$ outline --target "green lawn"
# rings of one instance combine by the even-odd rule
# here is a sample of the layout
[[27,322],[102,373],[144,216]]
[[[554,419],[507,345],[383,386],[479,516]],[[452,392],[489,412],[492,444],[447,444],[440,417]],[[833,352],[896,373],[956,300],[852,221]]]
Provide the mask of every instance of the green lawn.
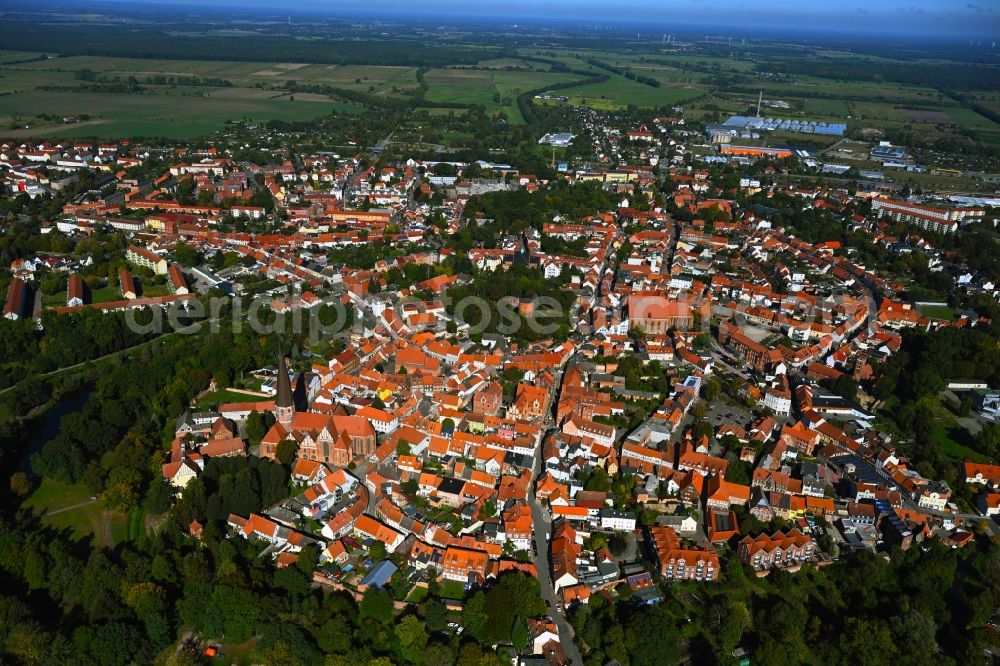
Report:
[[[105,531],[106,513],[103,502],[99,499],[95,501],[90,500],[90,493],[83,484],[68,485],[45,478],[38,488],[25,502],[25,506],[34,509],[39,513],[45,512],[42,518],[42,522],[57,529],[69,530],[75,538],[83,539],[90,538],[100,545],[108,546],[129,539],[129,524],[125,517],[115,514],[111,515],[107,532]],[[83,505],[69,510],[59,511],[79,504]],[[111,543],[106,539],[110,534]]]
[[143,284],[143,278],[139,278],[138,282],[140,287],[141,297],[148,297],[168,295],[172,293],[170,286],[165,283],[161,284],[156,284],[149,280],[149,284]]
[[221,656],[212,663],[217,663],[223,665],[248,664],[252,663],[250,656],[260,639],[255,637],[242,644],[221,644]]
[[[123,300],[118,282],[110,282],[104,286],[94,289],[86,288],[85,302],[89,304],[97,304]],[[46,307],[57,307],[66,305],[67,296],[65,290],[54,294],[43,295],[42,304]],[[150,284],[142,290],[142,297],[160,296],[173,293],[167,284]]]
[[[145,511],[138,507],[131,511],[125,524],[126,528],[125,538],[130,541],[135,541],[145,534]],[[116,537],[116,541],[120,540]]]
[[973,130],[984,142],[989,143],[995,146],[1000,146],[1000,125],[981,115],[970,109],[960,108],[948,108],[948,113],[964,127]]
[[918,305],[917,309],[920,314],[928,318],[949,321],[954,321],[956,314],[954,309],[948,306],[929,306]]
[[440,583],[440,594],[441,598],[445,599],[460,600],[464,599],[465,595],[464,585],[458,581],[446,580]]
[[110,282],[106,285],[95,289],[89,290],[89,302],[94,303],[103,303],[122,300],[122,297],[118,283]]
[[82,483],[68,485],[49,479],[43,479],[42,484],[23,502],[27,507],[41,510],[54,511],[90,500],[91,493]]
[[242,402],[253,402],[265,400],[268,398],[250,395],[222,389],[205,395],[196,404],[196,408],[200,410],[204,410],[223,403]]
[[959,426],[952,420],[936,423],[932,434],[934,439],[941,447],[943,453],[951,459],[957,461],[971,460],[978,462],[990,462],[987,458],[964,443],[972,440],[968,432]]

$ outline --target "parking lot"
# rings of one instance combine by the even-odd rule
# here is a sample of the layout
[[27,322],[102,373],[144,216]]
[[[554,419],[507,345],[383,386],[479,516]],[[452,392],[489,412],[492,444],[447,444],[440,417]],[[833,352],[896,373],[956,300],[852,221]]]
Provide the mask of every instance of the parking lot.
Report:
[[[746,430],[749,426],[753,415],[744,407],[728,403],[720,399],[716,399],[708,404],[708,408],[705,418],[712,426],[713,430],[717,430],[721,425],[729,423],[741,426]],[[713,451],[713,453],[718,453],[718,451]]]

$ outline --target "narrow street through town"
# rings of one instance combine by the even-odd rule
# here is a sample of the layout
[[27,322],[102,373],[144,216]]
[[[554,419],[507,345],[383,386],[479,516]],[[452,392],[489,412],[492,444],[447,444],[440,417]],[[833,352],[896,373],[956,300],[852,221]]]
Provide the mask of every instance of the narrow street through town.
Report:
[[[553,582],[548,559],[548,540],[552,527],[548,512],[538,501],[533,490],[528,493],[528,500],[531,510],[534,528],[533,533],[534,544],[533,561],[536,567],[542,595],[550,610],[550,616],[558,628],[561,644],[571,664],[575,666],[582,666],[583,662],[581,654],[575,641],[575,633],[560,609],[553,588]],[[542,459],[540,454],[536,461],[533,475],[532,484],[539,473],[542,465]]]

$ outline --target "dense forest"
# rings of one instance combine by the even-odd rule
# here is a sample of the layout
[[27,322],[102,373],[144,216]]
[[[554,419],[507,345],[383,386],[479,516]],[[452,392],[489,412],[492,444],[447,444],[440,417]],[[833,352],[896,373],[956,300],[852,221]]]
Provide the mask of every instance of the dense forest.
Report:
[[820,77],[840,81],[890,81],[921,86],[942,87],[964,90],[995,90],[1000,88],[1000,69],[995,67],[947,63],[897,63],[860,58],[852,59],[839,58],[835,59],[804,58],[803,57],[761,62],[756,65],[756,71],[764,73],[780,72],[784,74]]
[[377,38],[339,39],[322,36],[299,40],[286,35],[257,34],[251,37],[235,36],[178,34],[168,30],[106,25],[60,25],[48,24],[41,28],[31,22],[5,20],[0,26],[0,43],[10,50],[39,51],[64,55],[80,55],[193,60],[218,60],[222,53],[227,61],[305,62],[344,65],[447,66],[457,64],[473,64],[484,57],[482,49],[435,45],[425,41]]

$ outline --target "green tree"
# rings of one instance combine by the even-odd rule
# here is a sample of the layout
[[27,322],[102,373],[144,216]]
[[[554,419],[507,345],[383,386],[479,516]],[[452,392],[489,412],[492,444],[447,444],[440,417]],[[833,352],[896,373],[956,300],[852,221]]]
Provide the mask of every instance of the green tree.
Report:
[[298,443],[293,440],[283,440],[276,446],[276,458],[284,465],[291,465],[297,454],[299,447]]
[[405,658],[412,662],[419,661],[422,657],[428,641],[428,635],[424,623],[413,614],[404,616],[395,626],[395,634],[400,643]]
[[430,643],[425,647],[423,658],[427,666],[452,666],[454,663],[454,656],[451,647],[443,643]]
[[424,619],[428,630],[432,632],[439,632],[444,631],[448,623],[449,617],[447,609],[443,603],[438,599],[434,598],[430,598],[423,604]]
[[346,618],[340,615],[334,615],[322,625],[317,632],[317,641],[321,649],[326,653],[346,653],[351,647],[353,640],[353,628]]
[[173,252],[174,260],[179,264],[186,267],[192,267],[200,263],[200,254],[192,247],[184,243],[178,243],[174,248]]
[[366,590],[359,606],[359,617],[362,619],[371,619],[380,624],[387,625],[393,620],[393,607],[392,598],[388,592],[381,588],[371,587]]
[[127,513],[139,503],[142,480],[142,476],[137,470],[126,468],[115,468],[110,472],[104,494],[104,500],[107,507],[113,511]]
[[253,445],[259,445],[266,432],[266,427],[264,422],[264,418],[258,411],[251,411],[247,419],[246,426],[247,435]]

